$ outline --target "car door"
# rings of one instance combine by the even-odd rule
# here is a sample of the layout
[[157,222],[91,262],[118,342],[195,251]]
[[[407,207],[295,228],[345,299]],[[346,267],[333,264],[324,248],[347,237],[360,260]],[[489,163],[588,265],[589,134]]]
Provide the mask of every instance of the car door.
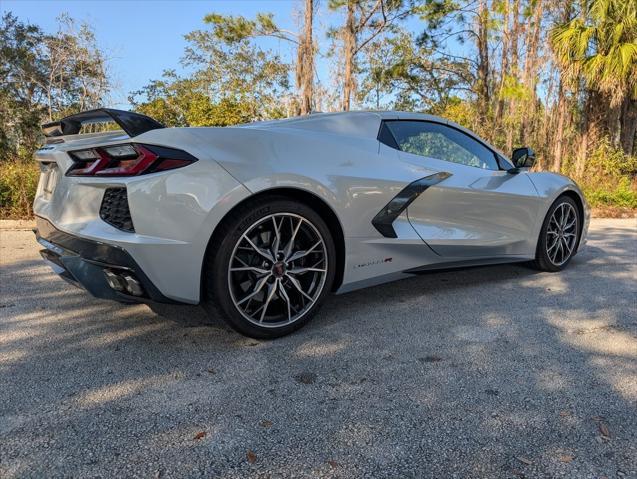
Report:
[[484,258],[504,256],[534,256],[535,239],[530,237],[539,208],[538,194],[526,171],[510,173],[500,167],[497,154],[477,138],[459,129],[446,124],[429,121],[393,120],[385,122],[387,127],[394,137],[401,161],[418,164],[435,171],[448,173],[436,177],[436,182],[420,194],[407,208],[408,219],[420,237],[435,253],[447,258]]

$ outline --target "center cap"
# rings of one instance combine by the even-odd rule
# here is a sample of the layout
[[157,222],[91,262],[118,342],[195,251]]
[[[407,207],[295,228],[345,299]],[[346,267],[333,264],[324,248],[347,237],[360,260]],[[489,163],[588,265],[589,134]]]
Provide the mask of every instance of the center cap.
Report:
[[279,278],[284,276],[286,271],[285,263],[280,261],[275,263],[272,268],[272,273],[275,277]]

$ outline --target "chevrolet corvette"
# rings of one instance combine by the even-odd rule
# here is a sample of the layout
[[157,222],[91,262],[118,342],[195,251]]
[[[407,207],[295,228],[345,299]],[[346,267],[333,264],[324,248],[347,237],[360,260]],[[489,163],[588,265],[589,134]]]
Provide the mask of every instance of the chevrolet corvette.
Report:
[[[124,302],[158,302],[202,305],[211,314],[220,314],[236,331],[256,338],[272,338],[288,334],[306,324],[331,292],[343,293],[432,270],[500,263],[529,262],[542,271],[557,272],[566,267],[586,239],[590,211],[578,186],[567,177],[554,173],[530,171],[536,158],[529,147],[515,149],[510,158],[467,129],[443,118],[417,113],[363,111],[321,114],[221,128],[204,127],[168,128],[146,115],[111,109],[97,109],[43,125],[47,143],[35,153],[42,172],[34,204],[36,239],[42,246],[41,256],[60,276],[96,297]],[[95,133],[95,123],[115,126]]]

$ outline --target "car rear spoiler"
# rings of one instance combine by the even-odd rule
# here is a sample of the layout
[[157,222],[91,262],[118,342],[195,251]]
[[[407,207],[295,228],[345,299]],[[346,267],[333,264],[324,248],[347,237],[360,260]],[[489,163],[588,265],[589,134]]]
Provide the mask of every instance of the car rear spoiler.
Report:
[[154,129],[166,128],[165,126],[153,119],[145,115],[127,111],[105,108],[101,108],[68,116],[58,121],[47,123],[42,125],[42,129],[46,137],[54,137],[68,135],[74,135],[79,133],[83,125],[87,124],[96,123],[115,122],[129,137],[133,137]]

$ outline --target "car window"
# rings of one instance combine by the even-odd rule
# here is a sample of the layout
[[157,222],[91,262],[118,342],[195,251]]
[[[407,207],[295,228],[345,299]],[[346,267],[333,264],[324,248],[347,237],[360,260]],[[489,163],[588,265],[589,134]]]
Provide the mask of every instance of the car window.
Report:
[[494,153],[482,144],[468,135],[450,127],[437,123],[421,121],[387,121],[386,123],[401,151],[432,158],[484,169],[499,170]]

